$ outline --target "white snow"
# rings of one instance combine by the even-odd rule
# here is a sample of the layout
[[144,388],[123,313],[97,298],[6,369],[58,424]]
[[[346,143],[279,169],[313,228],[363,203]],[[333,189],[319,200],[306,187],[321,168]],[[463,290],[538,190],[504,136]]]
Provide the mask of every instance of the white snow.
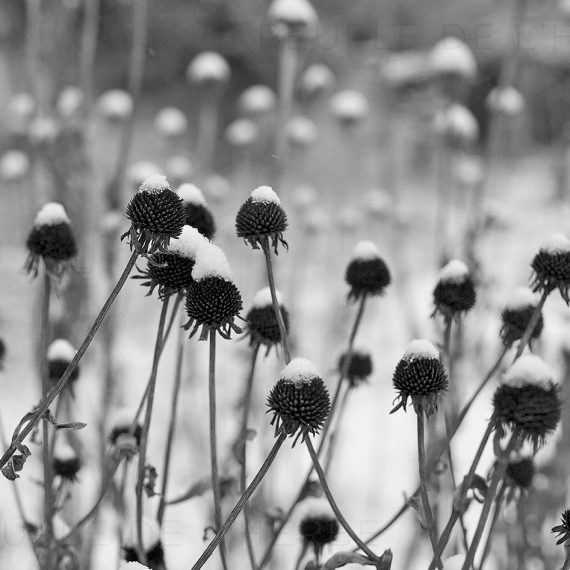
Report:
[[150,569],[146,566],[145,566],[138,562],[126,562],[128,563],[123,563],[120,568],[120,570],[148,570]]
[[362,93],[354,90],[344,90],[338,92],[331,98],[330,107],[332,114],[341,120],[357,121],[363,118],[367,115],[369,109],[369,105],[367,100]]
[[112,89],[102,94],[98,102],[98,106],[104,117],[111,119],[123,119],[127,117],[132,113],[134,104],[131,95],[125,91],[118,89]]
[[438,277],[439,282],[443,283],[458,284],[464,282],[469,275],[469,270],[466,264],[462,260],[456,259],[451,259],[440,271]]
[[200,83],[208,81],[224,82],[228,80],[230,75],[230,69],[229,65],[223,56],[216,52],[210,51],[206,51],[196,56],[191,62],[187,70],[187,77],[191,82]]
[[513,116],[519,114],[524,110],[525,104],[524,96],[515,88],[511,86],[505,86],[492,89],[487,98],[487,104],[491,110]]
[[318,18],[314,7],[306,0],[274,0],[269,8],[268,15],[270,20],[277,23],[292,24],[299,24],[310,25],[316,23]]
[[63,461],[69,461],[77,458],[77,454],[73,448],[66,442],[60,439],[56,439],[56,444],[54,450],[54,458]]
[[436,114],[434,121],[434,127],[437,133],[451,135],[463,138],[469,140],[474,140],[478,137],[479,129],[476,119],[469,109],[460,104],[452,104]]
[[179,109],[175,107],[165,107],[158,112],[155,118],[154,125],[157,131],[162,135],[166,137],[175,137],[180,136],[185,133],[188,127],[188,123],[186,115]]
[[131,408],[127,407],[121,407],[114,410],[110,413],[109,424],[109,428],[111,432],[114,429],[128,429],[132,426],[136,413],[136,409]]
[[53,518],[53,536],[58,540],[63,538],[67,536],[71,530],[67,523],[63,519],[61,516],[56,514]]
[[192,274],[195,281],[199,281],[209,277],[219,277],[227,281],[233,282],[233,274],[228,261],[223,251],[217,245],[205,240],[198,248],[196,252],[196,259]]
[[310,517],[324,517],[336,520],[336,517],[327,499],[325,498],[311,497],[302,501],[299,506],[301,510],[301,520]]
[[351,259],[356,260],[369,261],[380,257],[379,251],[377,247],[373,242],[364,240],[357,243],[352,252]]
[[545,384],[554,380],[554,374],[551,368],[538,356],[531,353],[523,353],[503,375],[503,382],[514,386],[522,384]]
[[[144,516],[142,522],[142,541],[144,550],[147,552],[161,542],[161,538],[160,529],[155,518],[148,516]],[[125,544],[130,547],[134,547],[137,543],[137,528],[136,521],[133,520],[127,527],[125,530]]]
[[285,380],[297,384],[303,384],[311,381],[316,377],[320,377],[320,375],[312,362],[307,359],[298,357],[291,360],[289,364],[282,370],[280,377]]
[[44,205],[38,212],[33,223],[34,227],[54,225],[65,223],[69,224],[70,221],[63,206],[60,203],[50,202]]
[[271,187],[267,186],[260,186],[252,191],[250,197],[255,202],[272,202],[277,204],[281,204],[279,197]]
[[206,200],[203,193],[200,188],[193,184],[189,183],[183,183],[178,187],[177,191],[176,191],[185,204],[190,204],[195,205],[206,206]]
[[57,360],[61,360],[71,362],[75,356],[76,351],[71,343],[64,339],[55,339],[49,346],[47,350],[47,359],[50,361]]
[[411,341],[406,350],[403,357],[405,359],[413,359],[419,357],[435,359],[439,359],[439,352],[435,345],[426,339],[415,339]]
[[542,244],[540,248],[541,251],[552,254],[565,253],[570,252],[570,240],[566,236],[561,233],[556,233],[549,236]]
[[242,112],[248,114],[260,114],[272,111],[276,105],[276,96],[273,90],[267,86],[263,85],[253,85],[243,91],[238,100],[238,105]]
[[[253,299],[252,306],[254,308],[264,308],[272,305],[272,299],[271,292],[269,287],[265,287],[257,292]],[[281,306],[283,303],[282,295],[277,289],[276,291],[277,302]]]
[[433,72],[438,73],[455,73],[468,78],[475,76],[477,69],[477,65],[471,49],[462,41],[455,37],[448,37],[439,41],[432,49],[430,53],[429,60],[430,66]]
[[447,559],[443,562],[443,570],[461,570],[465,561],[465,555],[460,554],[451,557]]
[[522,286],[516,288],[505,304],[505,308],[511,310],[519,310],[531,307],[537,307],[539,300],[539,295],[533,292],[527,287]]
[[195,259],[199,248],[205,244],[211,243],[195,228],[184,224],[181,235],[177,238],[171,239],[168,247],[168,251],[186,258]]
[[301,77],[300,82],[301,89],[308,93],[312,93],[333,87],[336,79],[334,74],[329,67],[323,64],[312,64],[304,71]]
[[145,179],[141,185],[138,191],[141,192],[156,193],[160,193],[171,188],[167,180],[166,176],[159,174],[154,174]]

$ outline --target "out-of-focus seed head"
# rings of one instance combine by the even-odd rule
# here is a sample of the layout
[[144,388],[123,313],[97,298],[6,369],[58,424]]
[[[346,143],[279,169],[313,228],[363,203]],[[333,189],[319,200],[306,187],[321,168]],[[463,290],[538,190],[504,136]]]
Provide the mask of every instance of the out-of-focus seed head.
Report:
[[357,91],[351,90],[338,91],[331,99],[330,104],[330,110],[332,114],[339,122],[342,126],[350,128],[355,126],[361,122],[368,114],[369,110],[369,103],[363,94]]
[[506,473],[507,482],[510,486],[519,488],[525,490],[530,488],[536,471],[532,457],[525,457],[517,460],[511,461],[507,464]]
[[347,351],[340,356],[337,368],[341,373],[346,369],[347,373],[346,377],[351,387],[354,388],[367,381],[373,370],[373,365],[371,356],[369,352],[357,349],[353,349],[350,353],[349,358]]
[[318,140],[318,130],[316,124],[312,120],[307,117],[299,115],[291,118],[286,125],[286,136],[288,141],[291,146],[300,149],[305,149],[313,145]]
[[154,124],[155,128],[160,135],[167,139],[180,137],[185,134],[188,128],[188,121],[186,115],[179,109],[175,107],[165,107],[158,112],[155,118]]
[[24,151],[13,149],[5,152],[0,158],[0,178],[4,181],[10,183],[18,182],[26,177],[30,171],[31,164],[29,157]]
[[408,398],[411,398],[416,413],[421,413],[422,408],[427,415],[432,415],[437,409],[439,399],[448,388],[448,379],[444,368],[439,359],[439,351],[432,343],[424,339],[418,339],[411,342],[404,355],[398,363],[393,375],[393,385],[398,394],[396,400],[400,401],[391,413],[402,407],[406,410]]
[[57,441],[54,451],[52,464],[54,475],[58,476],[63,480],[74,482],[77,480],[77,475],[81,469],[82,463],[80,458],[72,447],[66,442],[58,440]]
[[225,132],[225,138],[228,144],[237,149],[245,150],[253,146],[259,140],[259,129],[256,123],[247,118],[242,118],[234,121],[227,126]]
[[85,102],[85,97],[82,89],[76,86],[69,85],[63,88],[58,95],[56,103],[56,109],[61,117],[69,121],[78,117]]
[[432,49],[429,56],[429,64],[432,72],[437,76],[454,76],[468,80],[473,79],[477,72],[477,65],[472,51],[464,42],[455,37],[448,37],[439,41]]
[[258,249],[264,240],[271,243],[276,254],[279,242],[287,248],[287,244],[283,237],[283,232],[289,227],[286,213],[282,206],[279,198],[272,188],[264,185],[255,189],[247,200],[241,206],[236,216],[235,228],[237,236],[244,239],[254,249]]
[[[525,287],[519,287],[514,292],[507,302],[501,316],[502,320],[502,327],[500,332],[501,338],[505,346],[510,346],[516,341],[521,339],[529,324],[539,301],[538,296],[529,289]],[[544,323],[542,310],[530,339],[531,341],[539,337],[542,332]]]
[[361,241],[355,247],[352,253],[352,258],[346,269],[345,276],[345,280],[350,287],[348,298],[356,301],[366,295],[378,295],[383,294],[386,288],[391,282],[391,274],[384,260],[380,257],[378,249],[371,241]]
[[325,499],[319,498],[308,498],[299,505],[303,508],[303,513],[299,527],[299,530],[304,543],[310,545],[314,549],[317,562],[320,558],[324,546],[333,542],[337,537],[339,530],[339,524],[329,504]]
[[308,435],[316,435],[322,428],[330,412],[331,407],[329,393],[322,379],[311,362],[302,358],[294,358],[282,371],[279,379],[270,392],[267,403],[269,412],[274,414],[270,425],[275,425],[276,435],[281,432],[291,437],[295,437],[293,446],[300,437],[303,441]]
[[[267,347],[267,353],[270,351],[271,347],[280,345],[281,337],[279,328],[272,302],[270,289],[267,287],[262,289],[255,295],[252,306],[246,316],[247,326],[247,333],[250,338],[250,345],[254,347],[256,346],[263,345]],[[289,314],[282,301],[281,294],[277,291],[277,298],[287,333],[289,330]]]
[[476,119],[470,110],[464,106],[459,104],[453,103],[442,110],[438,112],[434,120],[434,126],[435,132],[443,138],[447,145],[453,148],[462,148],[471,146],[477,141],[479,134],[479,127]]
[[318,24],[318,19],[316,11],[308,0],[273,0],[269,8],[268,17],[275,35],[280,38],[305,38],[314,34]]
[[533,292],[545,292],[550,293],[557,288],[568,306],[570,303],[569,291],[570,287],[570,240],[562,234],[558,233],[552,235],[544,242],[535,256],[531,264],[534,275],[532,285]]
[[244,90],[238,99],[238,106],[242,113],[257,116],[272,112],[275,108],[277,99],[273,90],[267,86],[263,85],[254,85]]
[[173,181],[174,185],[179,185],[190,179],[194,176],[195,170],[193,163],[188,157],[181,155],[174,155],[165,162],[165,171],[168,178]]
[[210,240],[215,236],[216,227],[214,217],[207,205],[206,200],[201,190],[193,184],[186,183],[179,186],[177,192],[183,202],[185,214],[185,223],[195,228],[205,237]]
[[43,260],[48,274],[59,280],[70,266],[72,258],[76,256],[77,250],[74,234],[71,227],[69,219],[62,205],[54,202],[43,205],[37,214],[26,242],[29,253],[25,265],[26,271],[33,276],[37,276],[40,258]]
[[323,64],[312,64],[302,73],[299,82],[299,88],[301,95],[309,99],[315,99],[324,93],[324,92],[333,88],[336,82],[336,77],[330,68]]
[[513,117],[519,115],[524,111],[525,105],[525,101],[523,95],[515,88],[511,86],[503,86],[492,89],[487,98],[486,103],[489,109],[493,112]]
[[120,408],[112,413],[109,424],[109,440],[111,444],[121,452],[124,452],[129,457],[138,451],[142,434],[142,426],[138,421],[134,422],[136,410],[128,408]]
[[[48,372],[48,376],[51,383],[57,383],[75,356],[76,352],[75,348],[66,339],[55,339],[50,345],[47,350]],[[70,376],[68,386],[72,386],[78,378],[80,373],[80,366],[76,365]]]
[[224,85],[229,81],[231,72],[229,64],[221,54],[211,51],[207,51],[201,53],[194,58],[189,65],[186,74],[188,81],[199,86],[206,87],[218,87]]
[[440,271],[437,284],[433,291],[434,307],[434,311],[432,316],[440,315],[447,319],[456,319],[460,317],[462,313],[466,313],[472,309],[476,301],[476,291],[474,283],[467,266],[463,261],[457,259],[453,259],[446,264]]
[[171,190],[165,176],[156,175],[145,180],[127,206],[126,215],[131,222],[131,229],[121,236],[121,240],[128,236],[131,246],[141,253],[147,253],[151,255],[155,253],[167,253],[167,247],[171,239],[180,237],[185,221],[185,216],[182,199]]
[[134,105],[130,94],[120,89],[112,89],[102,94],[99,99],[97,105],[99,111],[104,118],[111,122],[117,122],[125,120],[132,114]]

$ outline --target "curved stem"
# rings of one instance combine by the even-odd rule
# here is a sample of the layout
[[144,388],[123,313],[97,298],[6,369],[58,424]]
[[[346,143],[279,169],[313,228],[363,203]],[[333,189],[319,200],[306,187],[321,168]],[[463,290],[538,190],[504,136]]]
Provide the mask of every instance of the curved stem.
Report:
[[528,343],[529,343],[536,326],[538,322],[543,308],[550,291],[546,288],[542,293],[542,294],[522,337],[517,348],[517,351],[513,361],[517,360],[521,355]]
[[274,460],[279,450],[286,438],[285,434],[281,433],[278,437],[273,447],[269,453],[266,459],[245,492],[240,498],[232,511],[221,527],[212,541],[194,565],[191,570],[199,570],[206,562],[220,543],[239,515],[239,514],[254,492],[266,474]]
[[378,557],[357,535],[344,517],[336,503],[328,485],[324,472],[321,466],[316,452],[309,437],[305,437],[305,442],[312,460],[316,472],[319,478],[321,485],[329,503],[339,522],[343,527],[347,533],[359,547],[364,552],[374,561],[378,560]]
[[479,566],[479,570],[483,570],[484,564],[487,557],[491,550],[494,529],[498,520],[499,514],[500,516],[502,502],[506,488],[505,482],[503,482],[500,489],[497,494],[495,501],[495,507],[493,515],[486,542],[481,559]]
[[[213,329],[210,334],[209,369],[209,429],[210,449],[211,471],[212,487],[214,503],[214,516],[216,532],[220,529],[222,522],[221,500],[217,450],[216,415],[216,399],[215,376],[216,348],[216,333]],[[220,556],[224,570],[227,570],[225,542],[222,537],[220,544]]]
[[428,476],[426,466],[425,443],[425,438],[424,411],[421,406],[416,410],[417,420],[417,439],[418,457],[420,484],[420,491],[421,501],[428,528],[427,528],[437,563],[438,568],[443,568],[438,552],[437,537],[437,532],[429,499],[427,480]]
[[136,519],[137,541],[136,548],[138,557],[142,564],[146,564],[146,553],[143,546],[143,501],[144,481],[146,469],[146,456],[156,383],[159,362],[161,353],[164,329],[169,301],[168,297],[162,304],[157,333],[149,385],[145,417],[142,429],[139,449],[138,472],[136,490]]

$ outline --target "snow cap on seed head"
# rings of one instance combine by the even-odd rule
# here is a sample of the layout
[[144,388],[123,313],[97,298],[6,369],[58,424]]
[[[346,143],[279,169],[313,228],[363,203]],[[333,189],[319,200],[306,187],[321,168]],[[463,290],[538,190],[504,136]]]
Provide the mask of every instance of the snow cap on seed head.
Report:
[[[265,287],[257,292],[253,299],[252,306],[254,308],[262,308],[272,306],[272,300],[271,291],[269,287]],[[276,290],[276,295],[278,304],[281,305],[283,304],[283,300],[282,295],[280,291]]]
[[233,274],[226,256],[220,247],[205,239],[200,244],[196,252],[196,259],[193,271],[193,277],[195,281],[200,281],[209,277],[217,277],[233,283]]
[[291,35],[298,36],[306,36],[313,33],[318,22],[318,17],[314,8],[308,0],[273,0],[268,11],[268,18],[273,27],[275,35],[279,37],[287,37]]
[[529,352],[520,356],[503,375],[503,382],[512,386],[516,386],[524,384],[531,384],[546,385],[554,380],[554,374],[551,368],[538,356]]
[[411,360],[415,358],[424,358],[439,359],[439,351],[433,343],[426,339],[414,339],[409,344],[404,354],[403,358],[407,360]]
[[323,64],[316,63],[309,66],[302,74],[300,80],[300,88],[303,94],[310,96],[317,96],[325,90],[333,87],[336,80],[335,75],[329,67]]
[[101,95],[98,101],[98,107],[102,115],[109,120],[121,120],[130,116],[133,110],[134,105],[131,95],[123,90],[117,89],[113,89],[107,91]]
[[507,300],[505,304],[505,309],[518,310],[530,307],[537,307],[539,300],[539,295],[535,293],[528,287],[521,286],[516,288]]
[[170,186],[165,175],[159,174],[153,174],[145,179],[139,188],[138,192],[159,193],[170,189]]
[[130,561],[132,562],[127,562],[122,564],[120,568],[120,570],[150,570],[148,567],[138,562],[134,562]]
[[451,74],[458,75],[467,79],[473,78],[477,72],[477,65],[472,51],[463,41],[455,37],[451,36],[439,41],[432,49],[429,56],[429,62],[431,69],[435,74],[444,75]]
[[182,200],[185,205],[188,204],[206,206],[206,200],[202,191],[195,184],[189,183],[183,183],[178,187],[176,191]]
[[446,137],[452,143],[465,144],[475,142],[479,134],[479,127],[476,119],[473,114],[468,108],[460,104],[454,103],[437,113],[434,120],[434,127],[436,132],[441,135]]
[[64,208],[61,204],[54,202],[50,202],[43,205],[36,215],[33,223],[34,227],[57,225],[63,223],[69,224],[70,221]]
[[553,254],[562,253],[566,253],[570,252],[570,241],[564,234],[560,233],[554,233],[549,236],[546,240],[544,240],[540,247],[540,251]]
[[197,84],[212,83],[223,83],[229,80],[230,74],[230,66],[223,56],[216,52],[210,51],[199,53],[190,63],[186,74],[189,81]]
[[195,259],[199,248],[209,241],[195,228],[188,225],[184,225],[180,237],[171,239],[168,248],[168,252],[190,259]]
[[451,259],[440,271],[438,277],[439,282],[444,283],[451,283],[456,284],[465,281],[469,276],[469,270],[466,264],[462,260],[456,259]]
[[243,91],[238,100],[238,105],[242,112],[247,114],[256,115],[270,112],[276,107],[276,95],[272,89],[265,85],[253,85]]
[[380,256],[377,248],[374,243],[367,241],[360,241],[355,247],[345,272],[345,281],[351,288],[348,295],[349,299],[356,300],[365,295],[378,295],[382,294],[391,282],[391,277],[389,269],[385,262]]
[[269,186],[266,185],[258,187],[251,192],[250,196],[253,202],[272,202],[277,204],[281,203],[280,199],[274,190]]
[[371,241],[364,240],[359,242],[358,242],[352,251],[351,259],[356,260],[370,260],[381,257],[377,246]]
[[186,115],[179,109],[175,107],[163,107],[157,114],[155,118],[154,125],[159,134],[165,137],[178,137],[184,134],[188,127],[188,121]]
[[47,360],[60,360],[70,362],[73,360],[77,351],[70,342],[64,339],[55,339],[49,346],[47,350]]
[[281,373],[281,378],[286,381],[291,382],[297,385],[309,383],[315,378],[320,376],[314,364],[309,359],[297,357],[291,360],[289,364],[285,366]]
[[346,125],[353,125],[361,120],[368,114],[369,108],[369,103],[363,94],[354,90],[347,89],[338,92],[331,98],[330,105],[331,113],[342,123]]

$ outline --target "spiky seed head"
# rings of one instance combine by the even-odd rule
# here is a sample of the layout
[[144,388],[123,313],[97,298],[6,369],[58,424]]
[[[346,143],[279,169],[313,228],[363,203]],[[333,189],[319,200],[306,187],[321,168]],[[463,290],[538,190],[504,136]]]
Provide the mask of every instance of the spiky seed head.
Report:
[[410,343],[404,355],[398,363],[393,375],[393,385],[398,394],[399,403],[391,413],[402,407],[406,410],[407,400],[411,398],[415,410],[418,414],[423,409],[427,415],[433,414],[437,409],[438,400],[447,389],[448,385],[447,375],[444,368],[439,359],[439,351],[430,341],[423,339],[416,339]]
[[311,362],[303,358],[294,358],[282,371],[279,379],[270,392],[267,403],[269,412],[273,413],[271,424],[275,424],[276,434],[282,432],[291,437],[295,437],[293,446],[300,436],[303,440],[310,434],[315,436],[323,426],[330,412],[330,399],[328,391],[322,379]]
[[[48,371],[48,375],[50,382],[55,383],[60,379],[75,356],[76,352],[75,348],[66,339],[55,339],[50,345],[47,351]],[[78,379],[80,372],[80,366],[76,365],[70,376],[69,382],[73,383]]]
[[507,480],[510,485],[523,489],[529,489],[532,483],[535,472],[535,468],[533,460],[531,457],[525,457],[514,461],[511,461],[507,464],[506,473]]
[[[362,383],[366,381],[373,371],[373,365],[371,356],[369,352],[357,349],[353,349],[348,360],[347,377],[349,383],[352,388],[359,386]],[[337,368],[342,373],[345,369],[348,355],[347,351],[340,356]]]
[[144,181],[135,195],[130,201],[126,209],[126,216],[131,222],[131,229],[123,235],[122,239],[129,236],[130,240],[130,245],[140,252],[151,254],[159,252],[165,253],[170,240],[180,236],[185,222],[185,218],[182,200],[176,193],[171,190],[165,176],[159,175],[154,175]]
[[44,261],[47,272],[56,279],[61,278],[70,265],[72,260],[77,254],[77,247],[70,221],[62,205],[52,202],[46,204],[38,211],[31,230],[27,238],[26,245],[29,253],[25,265],[26,271],[35,277],[37,273],[40,259]]
[[138,562],[126,562],[121,565],[120,570],[148,570],[150,569],[146,566],[145,566]]
[[542,245],[532,261],[531,265],[534,275],[533,274],[532,290],[536,292],[545,292],[550,293],[557,288],[568,306],[570,303],[569,291],[570,287],[570,240],[562,234],[558,233],[550,236]]
[[255,189],[247,200],[241,206],[236,216],[235,228],[237,236],[244,239],[253,249],[258,249],[262,241],[266,240],[271,242],[276,254],[279,241],[287,248],[287,244],[283,238],[283,233],[288,227],[287,216],[276,193],[269,186],[262,186]]
[[80,458],[72,447],[66,442],[61,442],[58,440],[54,450],[52,465],[54,474],[64,480],[74,482],[77,480],[77,475],[81,468],[82,463]]
[[558,539],[556,544],[559,545],[567,542],[570,538],[570,509],[564,511],[561,515],[561,524],[552,528],[551,531],[553,533],[558,534],[557,539]]
[[[516,341],[521,339],[529,324],[539,301],[538,296],[529,289],[525,287],[519,287],[513,294],[506,304],[501,316],[502,321],[502,325],[500,333],[504,346],[510,346]],[[530,339],[531,341],[539,337],[542,332],[544,324],[542,310]]]
[[[281,337],[279,328],[272,302],[270,289],[267,287],[258,292],[255,296],[252,305],[246,317],[247,325],[247,332],[250,337],[250,345],[255,346],[262,345],[266,346],[268,351],[272,347],[278,345],[281,341]],[[289,330],[289,314],[286,308],[283,304],[280,293],[277,291],[277,298],[287,333]]]
[[357,244],[353,251],[351,260],[346,269],[345,276],[345,280],[351,288],[348,295],[349,299],[357,300],[366,295],[378,295],[382,294],[391,282],[391,274],[385,261],[381,258],[377,246],[371,242],[367,241],[362,241]]
[[121,408],[112,413],[110,424],[109,436],[109,440],[111,444],[121,449],[125,449],[126,451],[135,452],[138,448],[140,444],[140,439],[142,435],[142,426],[138,421],[134,424],[135,410],[127,408]]
[[440,272],[437,284],[433,291],[434,307],[434,315],[441,314],[444,318],[455,319],[472,309],[476,301],[476,291],[474,283],[467,266],[463,261],[456,259],[450,261],[444,266]]
[[339,530],[339,524],[329,504],[325,499],[319,498],[309,498],[302,502],[303,513],[299,527],[300,534],[305,544],[311,545],[314,550],[318,561],[319,560],[324,546],[333,542],[337,537]]
[[195,228],[205,237],[210,240],[215,236],[216,227],[214,217],[207,205],[207,203],[202,190],[195,185],[189,183],[185,183],[178,186],[177,193],[183,201],[185,213],[185,224]]

